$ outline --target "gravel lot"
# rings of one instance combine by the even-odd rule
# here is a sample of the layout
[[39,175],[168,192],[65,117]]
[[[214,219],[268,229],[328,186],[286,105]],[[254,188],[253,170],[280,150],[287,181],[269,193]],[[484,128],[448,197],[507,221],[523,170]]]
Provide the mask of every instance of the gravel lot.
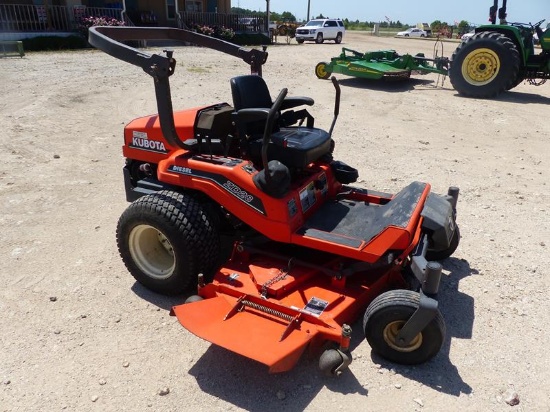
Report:
[[[0,121],[3,130],[0,139],[0,255],[2,259],[0,282],[0,411],[116,411],[247,410],[324,411],[328,410],[409,411],[550,411],[550,359],[544,347],[550,325],[550,254],[549,135],[550,88],[522,85],[492,101],[460,98],[447,80],[435,75],[416,76],[408,82],[381,83],[340,76],[342,93],[341,115],[335,129],[336,157],[359,169],[361,186],[394,193],[414,180],[430,182],[433,190],[443,194],[451,184],[461,188],[457,217],[463,239],[454,257],[446,260],[439,301],[449,332],[442,351],[432,361],[414,368],[391,364],[372,354],[357,322],[352,339],[354,362],[338,380],[318,376],[316,359],[304,358],[289,374],[269,375],[263,366],[202,341],[184,330],[167,310],[185,298],[168,298],[152,294],[134,282],[119,258],[115,242],[115,226],[126,204],[121,169],[124,162],[121,152],[123,125],[133,118],[156,112],[152,79],[140,70],[96,50],[59,53],[29,53],[23,58],[0,58]],[[263,72],[274,96],[285,86],[291,95],[308,95],[316,100],[312,111],[319,127],[330,128],[334,92],[331,83],[314,77],[314,64],[340,54],[341,45],[296,44],[272,46]],[[184,108],[231,100],[229,79],[248,70],[240,60],[205,49],[185,47],[174,50],[178,65],[172,80],[174,108]],[[393,48],[400,52],[433,54],[433,41],[373,37],[360,33],[348,33],[343,46],[362,51]],[[458,43],[445,43],[444,55],[450,56]],[[516,394],[520,403],[514,407],[507,404]]]

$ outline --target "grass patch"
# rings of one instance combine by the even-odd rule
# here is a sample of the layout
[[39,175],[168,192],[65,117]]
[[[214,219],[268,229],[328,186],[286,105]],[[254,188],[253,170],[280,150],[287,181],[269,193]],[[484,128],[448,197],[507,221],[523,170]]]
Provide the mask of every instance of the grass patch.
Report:
[[187,67],[186,70],[192,73],[202,74],[211,72],[209,71],[210,67],[196,66],[190,66],[192,67]]

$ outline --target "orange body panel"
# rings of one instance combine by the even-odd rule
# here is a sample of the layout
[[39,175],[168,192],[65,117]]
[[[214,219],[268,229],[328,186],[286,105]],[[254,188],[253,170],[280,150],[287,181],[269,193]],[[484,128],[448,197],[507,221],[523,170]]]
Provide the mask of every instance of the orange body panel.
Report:
[[[401,275],[403,259],[380,259],[391,251],[408,254],[418,243],[422,218],[421,212],[430,190],[430,184],[415,183],[397,201],[391,204],[392,195],[372,194],[364,190],[346,187],[337,181],[330,164],[322,161],[315,162],[293,177],[290,189],[283,198],[271,197],[255,186],[254,176],[260,172],[250,160],[197,153],[169,146],[164,139],[156,115],[133,120],[126,128],[124,154],[128,159],[156,164],[156,179],[166,184],[204,193],[225,210],[273,241],[309,248],[294,265],[280,256],[236,245],[231,259],[218,271],[213,282],[199,288],[199,294],[204,300],[174,307],[173,312],[184,327],[201,338],[267,365],[271,373],[291,370],[307,347],[314,350],[328,340],[347,347],[350,337],[342,337],[342,323],[352,323],[372,300],[385,289],[404,286]],[[174,113],[175,124],[180,140],[194,138],[193,128],[199,108]],[[351,261],[367,262],[373,264],[345,277],[333,275]],[[343,215],[335,219],[330,208],[337,198],[347,201]],[[350,226],[369,227],[373,222],[377,229],[353,231]],[[371,223],[364,221],[363,212],[371,218]],[[322,258],[314,257],[312,253],[321,253]],[[348,225],[338,226],[349,218]]]
[[[355,247],[310,237],[298,232],[308,218],[315,214],[324,203],[333,199],[342,186],[335,180],[327,164],[311,165],[310,174],[304,178],[296,180],[288,194],[280,199],[274,198],[260,191],[255,185],[252,178],[258,172],[250,161],[216,156],[197,156],[185,150],[176,150],[167,158],[159,162],[158,177],[160,181],[176,186],[197,190],[206,194],[238,218],[262,234],[275,241],[295,244],[368,262],[375,262],[390,249],[401,250],[409,246],[420,222],[420,214],[431,186],[427,184],[406,227],[387,227],[372,240],[355,239],[361,243]],[[324,189],[317,189],[315,185],[320,179],[326,182]],[[371,207],[379,207],[377,197]]]
[[[124,136],[123,155],[127,158],[149,162],[156,163],[166,158],[167,154],[173,151],[177,148],[171,146],[167,143],[161,130],[158,115],[152,115],[135,119],[128,124],[124,130]],[[194,132],[193,128],[197,112],[205,107],[198,107],[174,113],[174,121],[177,133],[182,141],[193,138]]]

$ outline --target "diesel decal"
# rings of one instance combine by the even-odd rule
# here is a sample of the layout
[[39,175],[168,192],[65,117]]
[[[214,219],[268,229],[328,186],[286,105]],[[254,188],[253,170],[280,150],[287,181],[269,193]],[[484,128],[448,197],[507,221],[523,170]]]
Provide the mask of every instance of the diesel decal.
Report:
[[244,190],[236,184],[219,174],[176,165],[169,165],[168,171],[188,176],[199,178],[213,182],[261,214],[266,215],[265,209],[261,199],[254,196]]
[[168,152],[165,147],[164,142],[149,139],[146,133],[134,131],[132,137],[132,141],[129,147],[141,150],[145,150],[164,154]]
[[222,184],[222,186],[239,198],[243,200],[248,203],[252,202],[254,198],[249,194],[238,186],[229,180]]
[[175,165],[171,165],[169,168],[169,170],[176,173],[189,175],[192,174],[192,169],[185,167]]

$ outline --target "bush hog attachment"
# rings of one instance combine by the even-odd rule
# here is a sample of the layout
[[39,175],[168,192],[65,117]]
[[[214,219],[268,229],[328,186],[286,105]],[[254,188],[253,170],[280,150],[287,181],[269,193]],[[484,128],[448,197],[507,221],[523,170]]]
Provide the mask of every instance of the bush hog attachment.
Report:
[[[404,79],[408,79],[414,72],[423,74],[432,73],[447,75],[449,67],[449,59],[444,57],[427,58],[421,53],[414,55],[407,54],[401,55],[394,50],[383,50],[367,52],[364,53],[343,47],[340,55],[331,59],[330,63],[324,62],[318,63],[315,68],[315,74],[320,79],[329,79],[333,73],[340,73],[345,75],[375,80],[385,79],[387,80]],[[438,42],[434,48],[436,50]]]
[[[352,362],[349,347],[352,323],[363,314],[364,335],[374,351],[391,361],[408,364],[423,363],[437,354],[444,340],[445,326],[436,299],[442,268],[436,261],[449,257],[458,246],[460,235],[455,222],[458,188],[451,188],[445,197],[430,193],[430,184],[415,181],[394,195],[351,186],[357,179],[357,170],[333,158],[332,134],[339,110],[340,89],[335,79],[335,112],[329,132],[314,127],[314,119],[304,107],[314,105],[308,97],[289,97],[283,88],[274,103],[260,72],[268,54],[263,50],[246,50],[231,44],[183,30],[164,28],[92,27],[89,42],[113,56],[136,65],[154,78],[159,114],[134,120],[125,127],[123,152],[127,160],[124,169],[127,199],[133,202],[121,216],[117,228],[117,242],[122,259],[135,279],[155,292],[175,295],[197,286],[199,292],[171,310],[183,326],[197,336],[267,365],[271,373],[291,370],[306,349],[324,349],[318,365],[325,374],[338,375]],[[242,58],[256,75],[239,76],[230,80],[233,104],[221,103],[173,112],[168,79],[177,67],[171,51],[152,55],[121,44],[122,40],[167,39],[204,45]],[[220,248],[221,237],[232,240],[232,255],[223,263]]]

